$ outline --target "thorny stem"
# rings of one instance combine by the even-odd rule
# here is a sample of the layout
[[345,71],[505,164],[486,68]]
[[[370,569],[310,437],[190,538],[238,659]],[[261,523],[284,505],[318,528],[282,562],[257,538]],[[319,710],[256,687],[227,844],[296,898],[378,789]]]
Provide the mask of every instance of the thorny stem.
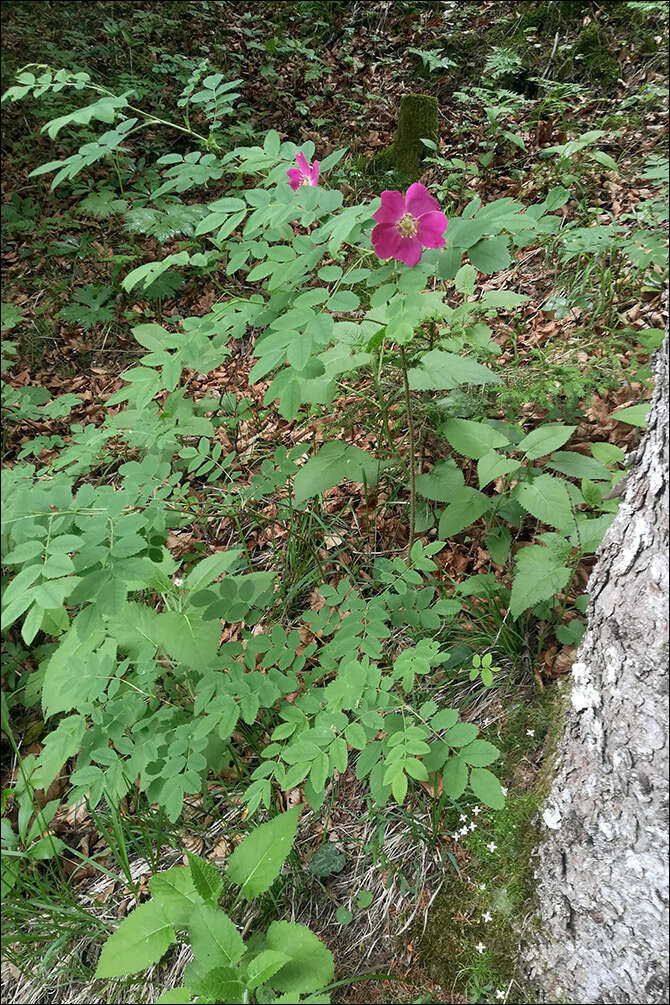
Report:
[[403,383],[409,435],[409,461],[408,465],[410,478],[410,521],[408,549],[410,553],[414,543],[415,529],[416,501],[415,443],[414,428],[411,406],[411,400],[407,368],[407,361],[404,346],[400,346],[400,351],[403,375]]

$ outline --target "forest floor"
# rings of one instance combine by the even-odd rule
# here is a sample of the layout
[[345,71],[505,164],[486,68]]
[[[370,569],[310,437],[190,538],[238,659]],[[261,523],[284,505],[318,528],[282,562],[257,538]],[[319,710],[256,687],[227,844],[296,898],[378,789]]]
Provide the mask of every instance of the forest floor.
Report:
[[[272,127],[296,144],[312,140],[321,159],[345,145],[349,151],[339,167],[342,192],[360,201],[390,186],[378,156],[392,144],[401,95],[422,90],[438,97],[439,148],[425,159],[421,181],[439,196],[447,215],[456,216],[476,194],[484,204],[508,197],[527,205],[541,201],[551,184],[565,184],[573,195],[559,211],[566,225],[612,227],[617,236],[604,253],[588,248],[570,260],[545,243],[524,247],[508,268],[482,286],[518,290],[530,297],[523,316],[503,314],[490,322],[506,375],[495,415],[533,425],[547,418],[575,423],[572,450],[598,439],[630,452],[639,440],[640,426],[618,421],[615,413],[651,396],[650,356],[667,324],[662,266],[634,267],[624,245],[642,227],[663,250],[667,223],[667,23],[658,4],[298,4],[297,18],[286,4],[40,3],[3,4],[3,92],[26,61],[86,70],[111,88],[139,88],[146,105],[158,111],[174,107],[179,56],[208,59],[243,82],[230,136],[239,144]],[[459,703],[503,753],[502,776],[511,796],[504,813],[483,812],[465,840],[453,835],[452,816],[436,821],[430,805],[389,809],[382,822],[367,810],[362,783],[348,770],[323,811],[304,816],[298,853],[280,907],[286,916],[310,925],[335,955],[339,1002],[520,1000],[514,943],[528,918],[533,820],[546,785],[546,765],[560,721],[560,689],[574,658],[575,646],[547,633],[535,623],[520,641],[496,609],[474,606],[459,630],[465,651],[476,633],[482,650],[510,635],[504,686],[486,691],[461,681]],[[78,206],[89,181],[54,191],[29,172],[64,150],[38,131],[46,116],[43,107],[6,105],[3,135],[3,331],[17,348],[2,377],[10,388],[44,388],[50,397],[77,396],[68,419],[3,418],[3,467],[27,459],[47,465],[71,439],[71,424],[102,424],[106,400],[122,386],[122,373],[140,355],[129,326],[149,318],[165,325],[210,311],[222,296],[218,273],[154,289],[152,298],[123,292],[118,282],[126,267],[180,250],[179,234],[130,231],[119,216],[83,215]],[[62,856],[72,901],[43,939],[18,937],[24,915],[14,910],[3,940],[14,948],[3,964],[4,1002],[91,1001],[95,940],[81,928],[83,909],[121,919],[148,888],[141,820],[128,844],[136,888]],[[240,462],[236,481],[249,484],[276,448],[326,440],[324,423],[268,419],[262,408],[270,379],[250,384],[254,340],[243,337],[218,369],[190,380],[189,395],[244,394],[252,404],[242,421],[219,430],[223,456],[235,450]],[[319,609],[318,591],[304,571],[275,498],[257,510],[202,520],[170,533],[167,546],[178,561],[230,547],[241,536],[255,569],[271,568],[296,587],[286,620],[301,603]],[[406,509],[379,498],[373,520],[364,486],[349,482],[326,491],[321,512],[330,519],[316,559],[325,581],[337,586],[343,567],[366,571],[373,557],[400,555],[407,546]],[[225,774],[210,783],[210,812],[195,798],[175,828],[166,827],[161,866],[180,861],[186,849],[220,863],[243,828],[244,812]],[[62,773],[47,796],[62,801],[52,833],[93,860],[111,863],[109,836],[85,807],[67,805],[68,775]],[[476,574],[506,575],[487,550],[483,523],[455,536],[435,558],[440,582],[454,585]],[[146,1001],[180,980],[187,954],[182,950],[140,984],[127,984],[107,1000]],[[346,428],[348,441],[366,450],[373,438],[354,387],[336,401],[332,422]],[[24,757],[43,748],[39,708],[16,709],[13,725]],[[316,880],[307,865],[326,832],[348,863],[338,874]],[[442,458],[444,446],[419,419],[420,471]],[[592,130],[600,131],[592,146],[561,157],[548,151]],[[18,767],[10,754],[3,763],[3,790],[12,787]],[[593,556],[578,568],[573,589],[584,590]],[[224,282],[228,293],[249,292],[239,275]],[[359,892],[372,893],[372,907],[356,910]],[[337,906],[350,905],[349,923],[336,922]],[[209,189],[211,199],[226,193],[224,182]],[[157,136],[148,129],[143,142],[158,147]]]

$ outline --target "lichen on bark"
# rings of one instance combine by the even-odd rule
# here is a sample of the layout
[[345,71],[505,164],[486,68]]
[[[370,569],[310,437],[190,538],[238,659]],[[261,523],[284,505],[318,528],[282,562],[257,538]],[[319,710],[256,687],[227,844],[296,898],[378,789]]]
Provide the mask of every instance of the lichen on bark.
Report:
[[589,585],[590,602],[588,626],[573,668],[571,703],[558,753],[558,767],[548,799],[541,812],[542,830],[536,874],[541,925],[521,951],[529,977],[545,1001],[567,1000],[577,1003],[663,1003],[668,1001],[668,731],[667,727],[668,585],[668,372],[667,337],[656,363],[657,384],[646,431],[619,511],[602,544]]

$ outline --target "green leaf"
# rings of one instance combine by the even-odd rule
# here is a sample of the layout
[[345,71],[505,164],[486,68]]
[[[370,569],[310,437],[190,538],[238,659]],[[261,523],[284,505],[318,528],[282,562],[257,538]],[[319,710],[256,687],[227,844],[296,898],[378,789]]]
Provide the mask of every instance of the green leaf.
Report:
[[192,999],[189,990],[185,987],[178,987],[163,992],[156,1000],[156,1005],[184,1005],[184,1003],[190,1003]]
[[194,909],[199,906],[203,905],[203,900],[196,888],[189,867],[183,866],[175,866],[167,870],[153,875],[149,881],[149,888],[153,898],[152,902],[158,906],[177,928],[187,928]]
[[609,470],[595,459],[573,451],[557,451],[552,454],[547,466],[552,469],[557,471],[566,476],[583,479],[609,481],[611,477]]
[[248,901],[269,889],[277,876],[290,851],[296,834],[301,807],[296,807],[260,825],[246,837],[234,851],[229,861],[226,873],[229,880],[241,886],[241,893]]
[[104,944],[95,973],[95,978],[106,978],[121,977],[139,972],[158,962],[172,943],[176,940],[175,930],[157,903],[151,901],[137,907],[128,917],[123,920],[117,929]]
[[454,459],[452,458],[437,463],[429,474],[421,474],[416,477],[416,490],[423,498],[444,503],[451,501],[464,485],[464,477],[462,472]]
[[478,519],[492,507],[492,500],[476,490],[468,487],[464,487],[459,490],[457,498],[442,512],[439,523],[439,535],[442,540],[459,533]]
[[527,435],[517,444],[517,448],[525,454],[528,460],[533,460],[551,453],[559,448],[570,438],[576,427],[559,423],[555,424],[544,424]]
[[458,719],[458,711],[455,709],[442,709],[435,714],[431,720],[431,728],[435,731],[445,729],[449,729],[457,723]]
[[218,870],[210,863],[187,851],[187,856],[192,879],[196,891],[205,902],[214,906],[217,904],[223,887],[223,880]]
[[334,964],[332,954],[308,928],[291,922],[282,921],[272,923],[268,929],[266,939],[268,948],[284,954],[289,957],[289,961],[272,977],[270,982],[272,987],[283,992],[290,992],[295,995],[316,991],[326,986],[332,981],[334,974]]
[[459,722],[451,728],[445,733],[444,740],[450,747],[464,747],[472,743],[479,732],[479,728],[473,724],[469,723]]
[[211,969],[194,980],[191,980],[191,969],[197,961],[189,965],[185,974],[185,979],[197,996],[198,1001],[225,1003],[229,1005],[242,1005],[248,998],[245,982],[242,980],[238,969],[224,966],[219,966]]
[[492,763],[500,757],[500,751],[494,744],[482,739],[476,739],[461,749],[460,755],[468,764],[473,766],[482,767]]
[[472,296],[474,292],[476,279],[476,272],[472,265],[466,264],[461,267],[456,274],[454,281],[454,285],[457,291],[464,296]]
[[462,357],[446,351],[435,349],[424,354],[418,367],[410,368],[408,376],[410,388],[414,390],[450,390],[465,384],[479,385],[499,383],[500,379],[495,373],[470,358]]
[[453,449],[464,456],[474,459],[482,458],[498,447],[505,446],[510,442],[505,435],[486,423],[457,418],[451,418],[442,425],[440,431],[447,438]]
[[479,457],[477,465],[477,470],[480,487],[482,489],[491,482],[503,475],[511,473],[515,471],[521,466],[519,461],[503,456],[493,450]]
[[500,782],[492,772],[485,768],[481,767],[473,767],[470,772],[470,787],[479,800],[488,806],[494,809],[503,809],[505,804],[505,799]]
[[260,985],[270,983],[271,979],[285,964],[289,962],[289,957],[284,953],[273,950],[264,950],[249,963],[247,969],[247,983],[249,988],[253,990]]
[[458,799],[463,793],[467,785],[468,773],[467,764],[461,756],[455,756],[448,759],[444,768],[442,777],[444,792],[453,799]]
[[342,441],[330,441],[323,446],[298,472],[294,480],[294,490],[295,504],[299,505],[312,497],[345,480],[375,484],[377,479],[378,462],[362,449]]
[[547,474],[542,474],[528,483],[522,483],[516,486],[513,491],[513,497],[530,513],[539,520],[561,530],[572,530],[575,524],[570,502],[570,498],[564,482]]
[[627,407],[611,414],[612,419],[642,428],[646,428],[650,405],[647,401],[639,404]]
[[542,601],[552,599],[570,580],[570,569],[562,563],[550,549],[542,545],[530,545],[523,548],[517,553],[515,571],[511,590],[510,609],[512,617],[516,618],[525,610]]
[[507,237],[499,236],[484,238],[468,249],[468,256],[473,265],[484,274],[489,275],[507,268],[512,261],[509,254]]
[[223,963],[232,966],[240,960],[245,951],[244,941],[233,922],[223,911],[208,905],[202,905],[193,911],[188,926],[193,952],[198,962],[210,967],[219,966]]
[[344,867],[346,859],[343,853],[337,848],[333,842],[327,841],[320,846],[314,854],[309,864],[309,869],[314,875],[321,876],[329,876],[341,872]]

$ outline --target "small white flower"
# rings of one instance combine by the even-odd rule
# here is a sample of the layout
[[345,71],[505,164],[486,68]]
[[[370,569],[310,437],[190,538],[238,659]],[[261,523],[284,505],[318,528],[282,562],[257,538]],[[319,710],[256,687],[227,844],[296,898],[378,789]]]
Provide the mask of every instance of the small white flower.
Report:
[[481,883],[479,886],[479,888],[481,891],[485,891],[486,889],[486,885],[485,883]]
[[467,822],[467,818],[466,815],[462,814],[461,814],[459,818],[460,822],[462,823]]
[[474,948],[475,948],[477,952],[481,955],[485,951],[486,947],[483,943],[479,942]]
[[475,816],[478,816],[481,810],[481,807],[477,806],[475,806],[472,811]]
[[489,911],[485,911],[482,916],[482,920],[486,923],[488,923],[492,921],[492,915]]
[[469,825],[469,829],[470,831],[474,831],[477,827],[477,825],[475,821],[471,821],[471,822]]
[[497,845],[492,841],[486,846],[491,853],[492,853],[497,849]]
[[526,735],[529,737],[534,737],[535,733],[535,730],[533,729],[529,729],[526,731]]
[[175,577],[173,581],[173,584],[175,588],[179,588],[183,587],[184,583],[183,579],[179,577]]
[[495,996],[497,1000],[504,1001],[505,999],[505,992],[500,989],[496,989]]
[[508,792],[508,788],[504,786],[501,786],[501,790],[504,796],[507,796]]
[[461,828],[459,832],[458,832],[460,836],[464,836],[468,834],[468,827],[465,827]]

